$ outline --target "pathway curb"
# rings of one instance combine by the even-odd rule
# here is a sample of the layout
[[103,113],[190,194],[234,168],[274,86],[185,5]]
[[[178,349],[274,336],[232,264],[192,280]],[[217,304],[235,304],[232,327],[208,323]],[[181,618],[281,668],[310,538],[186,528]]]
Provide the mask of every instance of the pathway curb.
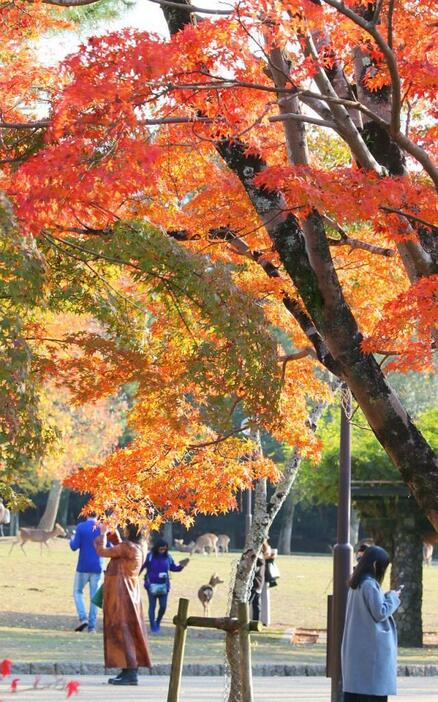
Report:
[[[105,669],[102,664],[93,664],[62,662],[53,664],[45,662],[24,663],[14,662],[12,668],[12,674],[59,675],[109,675],[118,671]],[[254,676],[271,677],[288,677],[301,676],[308,677],[325,677],[325,664],[254,664],[253,669]],[[398,677],[429,677],[438,676],[438,665],[430,664],[410,664],[398,666]],[[223,676],[225,671],[224,664],[184,664],[183,669],[184,676]],[[142,668],[142,675],[170,676],[170,664],[157,664],[150,670]]]

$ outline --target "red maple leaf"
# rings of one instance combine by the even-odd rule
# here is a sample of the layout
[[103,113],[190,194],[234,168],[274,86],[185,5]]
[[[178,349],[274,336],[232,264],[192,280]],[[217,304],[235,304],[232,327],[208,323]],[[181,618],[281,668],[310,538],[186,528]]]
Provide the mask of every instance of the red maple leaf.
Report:
[[16,692],[17,690],[18,683],[20,679],[18,678],[14,678],[11,682],[11,692]]
[[10,675],[12,662],[10,659],[5,659],[0,662],[0,673],[1,677],[5,677],[9,675]]
[[78,681],[70,680],[65,686],[65,687],[67,694],[67,698],[70,698],[74,693],[78,694],[79,687],[79,683]]

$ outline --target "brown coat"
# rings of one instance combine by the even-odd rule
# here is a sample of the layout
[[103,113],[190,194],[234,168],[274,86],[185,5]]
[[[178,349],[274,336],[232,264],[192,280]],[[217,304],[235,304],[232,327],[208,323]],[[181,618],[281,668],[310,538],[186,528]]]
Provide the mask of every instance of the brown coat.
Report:
[[111,548],[104,548],[104,536],[99,536],[95,541],[95,545],[98,555],[110,558],[104,577],[103,612],[104,634],[104,658],[106,667],[135,668],[140,666],[151,667],[151,662],[148,649],[141,597],[141,591],[138,579],[138,575],[144,559],[143,550],[140,545],[128,541],[115,545]]

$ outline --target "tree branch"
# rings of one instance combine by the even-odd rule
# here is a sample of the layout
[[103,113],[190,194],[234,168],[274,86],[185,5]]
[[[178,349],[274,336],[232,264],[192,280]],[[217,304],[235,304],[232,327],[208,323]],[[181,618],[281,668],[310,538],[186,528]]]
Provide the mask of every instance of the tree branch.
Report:
[[0,122],[0,129],[38,129],[47,127],[50,123],[49,120],[39,120],[41,121],[29,122],[23,122],[25,123],[17,122]]
[[374,22],[368,22],[355,12],[338,0],[322,0],[327,4],[334,8],[339,12],[353,21],[356,25],[361,27],[373,38],[385,57],[386,64],[390,74],[392,90],[391,119],[391,134],[394,136],[400,132],[401,91],[401,85],[396,58],[394,53],[391,48],[377,29]]
[[404,217],[409,220],[417,223],[434,231],[437,230],[437,226],[423,219],[409,213],[407,213],[399,209],[381,205],[379,209],[391,213]]
[[311,36],[307,35],[305,39],[306,47],[306,54],[312,57],[316,65],[316,72],[314,76],[314,80],[321,93],[336,98],[336,101],[330,101],[329,106],[334,119],[338,127],[338,131],[351,150],[354,157],[362,167],[373,171],[379,175],[383,175],[386,173],[384,168],[380,165],[370,152],[344,104],[338,102],[339,98],[330,81],[325,71],[319,64],[319,55]]
[[317,125],[333,129],[338,132],[338,127],[334,122],[303,114],[291,113],[284,113],[282,114],[276,115],[269,118],[269,122],[275,122],[291,120],[299,121]]
[[182,4],[168,0],[148,0],[151,2],[167,7],[171,7],[188,12],[189,14],[194,13],[206,14],[217,15],[229,15],[233,13],[234,9],[228,10],[217,10],[202,8],[195,6],[187,4]]

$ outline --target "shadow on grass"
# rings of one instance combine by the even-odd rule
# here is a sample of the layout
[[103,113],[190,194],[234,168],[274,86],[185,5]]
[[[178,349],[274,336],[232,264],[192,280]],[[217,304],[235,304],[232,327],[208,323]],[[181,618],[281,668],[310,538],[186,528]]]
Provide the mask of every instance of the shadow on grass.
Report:
[[4,612],[0,612],[0,626],[15,628],[19,628],[47,630],[52,630],[73,631],[78,622],[77,617],[73,616],[68,616],[56,614],[52,614],[45,612],[38,613],[30,612],[16,612],[12,611]]

